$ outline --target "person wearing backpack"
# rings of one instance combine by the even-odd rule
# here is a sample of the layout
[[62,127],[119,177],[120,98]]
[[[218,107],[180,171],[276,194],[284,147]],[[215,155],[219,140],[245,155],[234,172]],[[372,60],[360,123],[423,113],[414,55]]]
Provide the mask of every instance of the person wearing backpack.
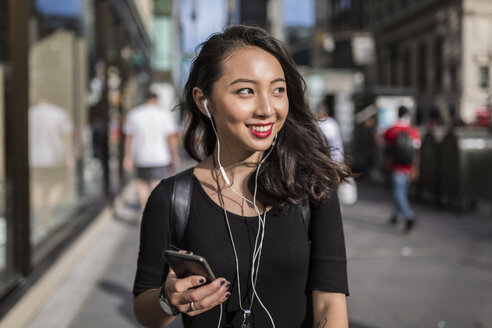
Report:
[[[183,173],[191,176],[191,197],[183,197],[181,174],[162,180],[152,193],[143,212],[137,270],[133,291],[135,316],[141,325],[149,327],[165,327],[172,323],[180,312],[185,328],[246,327],[266,328],[305,327],[348,328],[346,255],[341,214],[336,190],[352,174],[346,165],[334,161],[307,103],[305,83],[283,44],[261,28],[241,25],[227,28],[224,32],[212,35],[201,47],[192,64],[185,88],[182,107],[189,116],[183,143],[186,150],[199,164]],[[208,282],[204,276],[182,274],[178,277],[161,256],[164,250],[172,248],[171,244],[182,250],[204,257],[216,279]],[[187,223],[181,238],[172,218],[175,208],[189,198],[189,204],[185,204]],[[302,211],[307,200],[310,215],[306,216]]]
[[392,194],[395,206],[394,211],[390,220],[390,224],[395,224],[400,221],[404,222],[404,228],[407,233],[415,226],[415,214],[409,202],[408,195],[409,186],[412,181],[418,178],[418,174],[419,150],[421,142],[419,130],[411,125],[411,120],[408,108],[404,106],[400,106],[398,110],[398,120],[392,127],[386,130],[383,137],[386,149],[386,165],[391,174]]

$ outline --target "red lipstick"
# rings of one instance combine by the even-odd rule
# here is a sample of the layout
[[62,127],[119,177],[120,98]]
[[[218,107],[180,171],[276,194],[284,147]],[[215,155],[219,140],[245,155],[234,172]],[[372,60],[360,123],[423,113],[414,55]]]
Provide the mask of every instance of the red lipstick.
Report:
[[266,138],[270,136],[273,130],[273,123],[264,123],[262,124],[254,124],[254,126],[269,126],[269,129],[265,131],[256,131],[248,127],[248,130],[254,135],[259,138]]

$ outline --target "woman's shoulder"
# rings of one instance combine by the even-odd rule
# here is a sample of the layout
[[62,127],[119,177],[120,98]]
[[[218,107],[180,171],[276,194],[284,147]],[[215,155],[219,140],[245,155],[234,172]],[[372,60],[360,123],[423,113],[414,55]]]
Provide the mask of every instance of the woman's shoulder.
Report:
[[170,200],[170,195],[172,195],[175,183],[177,177],[184,177],[189,176],[192,182],[193,171],[193,167],[188,169],[187,169],[177,173],[174,175],[162,179],[152,191],[149,198],[149,201],[157,200],[161,200],[165,198],[169,198]]
[[[159,213],[167,211],[171,205],[172,201],[173,194],[175,194],[175,183],[177,177],[184,176],[189,173],[190,178],[190,182],[192,182],[192,177],[193,167],[182,171],[172,176],[162,179],[152,191],[148,199],[145,207],[148,212],[154,212]],[[177,191],[176,194],[180,194],[180,191]]]
[[173,188],[172,187],[177,178],[180,179],[192,179],[193,175],[194,167],[189,168],[181,171],[173,175],[166,178],[162,179],[156,188],[159,187],[165,189]]

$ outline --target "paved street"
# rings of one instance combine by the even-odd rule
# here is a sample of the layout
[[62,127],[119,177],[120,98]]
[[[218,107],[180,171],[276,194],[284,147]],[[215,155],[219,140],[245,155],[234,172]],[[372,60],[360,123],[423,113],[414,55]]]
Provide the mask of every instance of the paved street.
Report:
[[[419,221],[415,229],[408,236],[387,223],[392,208],[388,192],[381,187],[362,183],[359,187],[359,200],[356,205],[343,208],[349,267],[350,296],[348,300],[351,328],[404,328],[408,327],[469,328],[492,327],[492,206],[481,205],[477,211],[459,216],[447,211],[421,204],[415,206]],[[135,190],[130,186],[115,207],[115,214],[110,227],[112,234],[103,234],[101,238],[109,238],[119,232],[111,247],[105,260],[95,260],[88,254],[85,261],[94,261],[85,266],[99,269],[101,275],[86,282],[81,278],[77,279],[69,278],[65,284],[45,307],[31,327],[53,327],[49,319],[56,316],[56,312],[72,313],[60,327],[138,327],[131,310],[131,289],[134,275],[138,238],[138,210]],[[75,309],[64,309],[73,305],[62,290],[72,288],[70,284],[85,285],[87,292],[85,298],[79,302]],[[104,253],[103,246],[96,246],[89,253],[100,254]],[[77,267],[73,275],[81,268]]]
[[353,328],[361,327],[460,327],[492,327],[492,206],[483,206],[476,212],[458,216],[447,211],[420,204],[415,207],[419,220],[415,229],[407,236],[387,224],[391,208],[388,194],[381,189],[364,185],[360,190],[361,196],[357,205],[344,209],[345,230],[349,263],[349,279],[351,294],[349,298],[349,313]]

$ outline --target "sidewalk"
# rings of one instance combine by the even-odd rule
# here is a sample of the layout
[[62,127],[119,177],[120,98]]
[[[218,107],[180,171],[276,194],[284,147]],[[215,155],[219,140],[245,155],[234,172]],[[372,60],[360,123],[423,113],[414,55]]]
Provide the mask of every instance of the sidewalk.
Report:
[[388,222],[392,208],[389,193],[382,188],[362,184],[359,189],[360,193],[360,200],[355,206],[343,208],[349,267],[349,284],[352,295],[348,298],[349,314],[352,328],[387,327],[460,327],[492,327],[492,235],[492,205],[484,205],[476,212],[466,213],[459,216],[446,209],[440,209],[421,204],[414,204],[418,219],[416,227],[410,234],[406,235],[396,228],[388,226]]
[[29,327],[34,328],[63,327],[139,327],[133,316],[132,307],[132,287],[138,248],[140,213],[136,191],[135,184],[131,183],[125,189],[119,198],[115,202],[111,217],[111,221],[99,236],[98,240],[87,249],[87,253],[68,278],[53,296],[48,301]]
[[[343,213],[349,266],[349,283],[351,295],[348,299],[349,313],[352,328],[374,328],[437,327],[441,328],[464,327],[479,328],[492,327],[492,207],[483,205],[478,211],[457,216],[451,212],[420,204],[415,206],[419,221],[413,231],[407,235],[387,224],[391,211],[391,202],[388,192],[381,187],[362,184],[359,188],[359,200],[356,205],[342,208]],[[136,208],[137,201],[135,189],[130,185],[115,206],[113,217],[65,281],[47,301],[30,326],[38,328],[51,327],[139,327],[132,315],[132,289],[138,247],[139,231],[139,212]]]

